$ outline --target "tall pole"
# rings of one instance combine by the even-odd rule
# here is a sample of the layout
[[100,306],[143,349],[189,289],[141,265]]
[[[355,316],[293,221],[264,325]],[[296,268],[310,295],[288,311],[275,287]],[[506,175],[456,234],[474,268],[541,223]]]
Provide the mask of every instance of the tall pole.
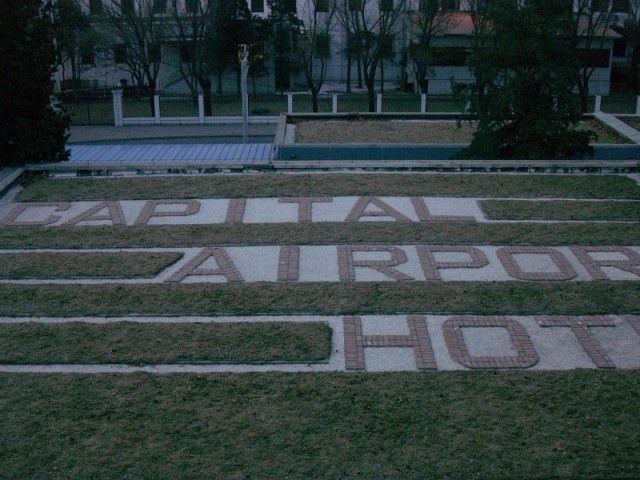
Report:
[[247,81],[249,69],[249,50],[247,45],[244,44],[239,46],[239,60],[241,67],[241,86],[242,104],[243,126],[243,143],[246,144],[248,140],[248,127],[249,107],[248,96]]

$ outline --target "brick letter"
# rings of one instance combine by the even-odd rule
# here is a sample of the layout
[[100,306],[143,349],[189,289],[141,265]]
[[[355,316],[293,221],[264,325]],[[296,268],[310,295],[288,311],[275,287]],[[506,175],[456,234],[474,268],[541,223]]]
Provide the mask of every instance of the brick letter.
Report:
[[246,207],[246,199],[242,198],[238,198],[234,199],[230,199],[226,215],[225,223],[242,223]]
[[595,364],[597,368],[615,368],[615,365],[599,343],[593,334],[589,331],[589,327],[615,327],[615,323],[610,319],[604,316],[580,316],[576,317],[564,316],[543,316],[538,319],[538,322],[541,327],[567,327],[571,329],[580,344]]
[[412,347],[415,355],[416,366],[418,370],[435,370],[437,367],[424,317],[418,316],[409,316],[407,319],[410,335],[363,335],[361,317],[343,317],[345,357],[345,366],[347,370],[365,370],[364,348],[373,347],[381,348],[400,347]]
[[[509,276],[517,279],[530,281],[569,280],[575,278],[577,274],[575,270],[562,253],[555,249],[548,247],[536,247],[520,246],[518,247],[503,247],[497,250],[497,255]],[[560,272],[524,272],[513,257],[517,254],[539,254],[548,255]]]
[[[244,282],[243,278],[231,260],[224,248],[216,247],[205,248],[197,255],[165,281],[170,282],[180,282],[190,276],[224,276],[227,282]],[[214,259],[218,268],[201,268],[201,265],[210,258]]]
[[[147,225],[152,217],[157,217],[191,216],[198,213],[201,206],[200,202],[195,200],[178,201],[166,200],[151,200],[146,202],[141,212],[135,222],[135,225]],[[178,211],[157,211],[158,205],[173,205],[184,206],[184,210]]]
[[[478,316],[459,316],[447,319],[442,327],[444,337],[450,356],[458,363],[469,368],[476,369],[528,368],[538,363],[538,355],[525,328],[518,322],[507,317],[491,316],[486,317]],[[506,329],[517,352],[517,356],[471,356],[464,339],[462,328],[486,328],[489,327],[501,327]]]
[[282,246],[280,249],[279,265],[278,272],[278,281],[293,281],[297,282],[299,279],[299,262],[300,248],[297,246]]
[[[364,217],[390,217],[399,222],[411,222],[412,220],[396,209],[381,200],[377,197],[359,197],[352,209],[345,219],[346,222],[357,222]],[[367,212],[366,210],[370,204],[379,207],[380,211],[375,211]]]
[[[361,267],[370,268],[383,274],[391,278],[396,281],[410,281],[415,279],[393,268],[407,262],[406,253],[401,249],[397,247],[385,246],[338,246],[338,258],[339,276],[341,282],[355,282],[355,267]],[[389,260],[363,260],[357,261],[353,259],[353,252],[388,252],[391,257]]]
[[[640,276],[640,255],[634,250],[628,247],[599,247],[595,246],[591,247],[581,247],[576,246],[570,247],[572,252],[593,278],[595,280],[608,280],[609,278],[601,267],[611,267]],[[593,252],[619,253],[625,255],[628,260],[596,260],[589,254]]]
[[43,226],[50,225],[58,221],[62,217],[59,215],[50,215],[43,220],[17,220],[28,208],[54,208],[54,212],[60,212],[67,211],[71,208],[71,204],[67,202],[40,202],[38,203],[25,203],[17,205],[0,223],[0,224],[10,226]]
[[[438,280],[442,280],[438,269],[467,268],[483,268],[489,264],[487,257],[481,250],[475,247],[459,246],[416,246],[417,252],[425,277],[425,281]],[[436,252],[461,252],[469,254],[470,260],[466,262],[437,262],[433,254]]]
[[87,221],[110,221],[114,225],[124,225],[126,224],[123,212],[119,202],[115,201],[103,201],[63,223],[64,226],[75,226],[79,223]]
[[312,209],[313,203],[329,203],[333,202],[333,199],[329,197],[292,197],[288,198],[280,198],[278,203],[298,203],[298,223],[303,224],[307,224],[312,223]]

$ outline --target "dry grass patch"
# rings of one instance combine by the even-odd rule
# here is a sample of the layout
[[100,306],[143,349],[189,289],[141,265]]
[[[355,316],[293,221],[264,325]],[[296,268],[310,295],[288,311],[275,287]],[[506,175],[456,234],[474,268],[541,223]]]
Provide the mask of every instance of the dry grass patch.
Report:
[[527,201],[505,200],[484,200],[480,202],[485,215],[490,219],[503,220],[574,220],[597,221],[640,221],[640,202],[622,202],[564,201]]
[[[391,120],[350,120],[348,121],[302,121],[296,124],[296,131],[295,142],[302,144],[341,144],[358,143],[362,144],[383,143],[412,144],[466,144],[471,142],[476,129],[475,123],[465,122],[460,125],[455,121]],[[580,128],[593,130],[597,136],[596,143],[605,143],[626,144],[631,142],[606,125],[596,119],[590,119],[581,123]]]
[[174,315],[275,315],[316,314],[334,315],[419,313],[470,314],[565,314],[570,315],[593,314],[640,313],[640,282],[628,281],[567,282],[513,282],[453,282],[361,283],[357,284],[319,283],[188,284],[76,285],[0,285],[0,316],[52,316],[75,317],[79,316]]
[[211,198],[245,198],[307,196],[383,196],[408,196],[513,197],[640,198],[640,186],[629,177],[614,175],[525,175],[467,174],[413,174],[302,174],[296,175],[276,174],[177,176],[122,178],[37,178],[26,179],[22,182],[26,187],[17,197],[18,201],[25,202],[148,199]]
[[[70,253],[66,252],[44,253],[0,253],[0,279],[66,279],[89,278],[130,278],[153,277],[180,259],[183,254],[175,252],[152,253],[148,252]],[[2,245],[7,248],[7,244]]]
[[331,330],[325,323],[232,323],[226,324],[204,323],[148,323],[119,322],[103,324],[73,323],[48,324],[34,323],[0,324],[0,364],[100,364],[123,363],[129,364],[200,363],[280,363],[318,362],[327,359],[331,352]]
[[75,248],[79,249],[104,248],[202,247],[208,245],[328,245],[351,244],[423,244],[558,245],[630,245],[637,246],[640,242],[640,232],[637,225],[625,224],[496,224],[464,222],[399,223],[383,222],[362,222],[358,223],[318,223],[309,225],[287,224],[240,224],[109,227],[105,226],[62,227],[0,227],[0,244],[5,248]]

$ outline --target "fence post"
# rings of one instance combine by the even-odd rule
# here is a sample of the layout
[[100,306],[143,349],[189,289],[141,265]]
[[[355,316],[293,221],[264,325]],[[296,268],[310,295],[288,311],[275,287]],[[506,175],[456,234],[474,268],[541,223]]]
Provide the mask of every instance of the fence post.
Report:
[[123,93],[122,89],[113,89],[112,92],[113,103],[114,125],[118,127],[123,126]]
[[596,95],[595,100],[595,110],[594,108],[595,113],[600,113],[601,111],[601,106],[602,96],[600,95]]
[[332,113],[338,113],[338,94],[334,93],[332,96]]
[[427,95],[423,93],[421,95],[421,110],[420,108],[421,113],[426,113],[427,111]]
[[377,94],[376,111],[378,113],[382,113],[382,94],[380,93]]
[[637,96],[636,105],[636,115],[640,115],[640,95]]
[[160,122],[160,98],[158,94],[154,95],[154,110],[155,124],[159,124]]
[[198,119],[200,124],[204,124],[204,98],[203,94],[198,94]]
[[287,112],[290,114],[294,113],[293,112],[293,95],[291,92],[287,92]]

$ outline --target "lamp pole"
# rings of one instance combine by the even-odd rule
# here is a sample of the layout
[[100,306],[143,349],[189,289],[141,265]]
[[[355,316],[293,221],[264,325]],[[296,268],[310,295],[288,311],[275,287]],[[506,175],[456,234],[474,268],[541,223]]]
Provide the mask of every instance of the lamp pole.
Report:
[[247,44],[241,44],[239,47],[238,55],[241,68],[241,86],[242,104],[243,126],[243,143],[246,144],[248,139],[248,127],[249,107],[248,96],[247,81],[249,69],[249,50]]

